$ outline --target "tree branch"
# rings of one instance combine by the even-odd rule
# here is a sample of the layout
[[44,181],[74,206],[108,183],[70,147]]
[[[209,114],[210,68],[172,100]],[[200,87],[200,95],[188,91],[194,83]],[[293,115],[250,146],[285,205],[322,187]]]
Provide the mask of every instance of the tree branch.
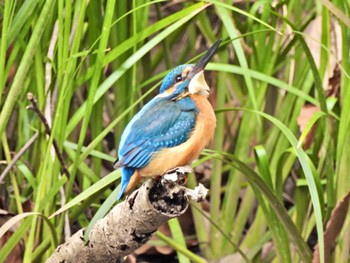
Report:
[[[27,96],[28,99],[31,103],[31,105],[27,106],[28,111],[29,110],[32,110],[37,113],[45,128],[46,134],[49,136],[51,136],[51,129],[45,116],[40,110],[37,104],[37,100],[36,99],[32,93],[28,93]],[[70,175],[70,174],[65,164],[63,156],[59,148],[57,141],[53,137],[53,145],[57,156],[61,165],[62,173],[65,173],[69,179]]]
[[188,189],[183,186],[184,179],[191,170],[186,167],[179,167],[164,175],[161,179],[147,180],[139,189],[135,191],[122,202],[115,206],[104,218],[99,220],[90,231],[88,244],[84,244],[84,229],[80,230],[76,233],[65,243],[57,247],[55,251],[46,263],[67,262],[73,263],[76,262],[117,262],[147,242],[159,227],[170,219],[182,215],[187,209],[189,205],[188,198],[199,202],[204,200],[208,190],[200,184],[193,190]]

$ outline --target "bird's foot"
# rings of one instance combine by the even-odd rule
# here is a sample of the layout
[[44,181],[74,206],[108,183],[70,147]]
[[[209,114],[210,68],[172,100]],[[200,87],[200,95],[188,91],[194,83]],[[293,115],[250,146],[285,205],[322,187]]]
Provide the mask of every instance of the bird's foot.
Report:
[[180,189],[182,190],[187,199],[190,199],[194,201],[199,202],[203,201],[206,198],[208,191],[202,184],[200,184],[194,189],[189,189],[184,186],[187,182],[187,175],[192,172],[193,172],[193,169],[189,166],[184,166],[182,167],[177,167],[169,171],[163,176],[162,175],[160,183],[167,188],[170,193],[172,192],[176,192]]
[[187,175],[192,172],[193,172],[193,170],[191,166],[180,166],[168,171],[167,172],[162,178],[163,179],[164,177],[164,180],[169,181],[175,182],[180,185],[185,185],[187,182]]

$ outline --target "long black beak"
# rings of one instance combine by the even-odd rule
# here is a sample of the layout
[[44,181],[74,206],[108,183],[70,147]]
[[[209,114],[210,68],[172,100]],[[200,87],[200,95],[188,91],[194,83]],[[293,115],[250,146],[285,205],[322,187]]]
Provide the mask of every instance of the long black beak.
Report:
[[189,74],[187,78],[192,78],[198,73],[204,69],[208,63],[215,53],[222,40],[220,38],[219,40],[215,42],[201,58],[197,63]]

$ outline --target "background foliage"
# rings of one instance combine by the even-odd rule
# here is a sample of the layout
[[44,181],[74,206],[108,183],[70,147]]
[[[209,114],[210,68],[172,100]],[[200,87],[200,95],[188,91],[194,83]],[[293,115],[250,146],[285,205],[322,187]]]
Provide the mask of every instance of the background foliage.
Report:
[[[20,1],[4,0],[0,2],[1,26],[0,57],[0,172],[1,209],[3,213],[0,231],[1,240],[0,261],[13,259],[26,262],[42,262],[50,255],[56,246],[78,228],[87,226],[96,212],[107,197],[115,194],[120,174],[112,169],[120,136],[127,123],[139,108],[156,94],[160,82],[168,70],[197,56],[221,37],[223,42],[206,73],[211,89],[210,100],[216,110],[218,123],[213,144],[194,165],[197,172],[189,177],[189,185],[194,186],[198,180],[210,186],[210,196],[206,205],[193,204],[191,216],[169,222],[170,239],[160,231],[150,245],[160,249],[165,244],[176,250],[179,262],[203,262],[225,258],[234,262],[311,262],[346,262],[350,260],[349,172],[350,168],[349,133],[350,112],[349,1],[338,0],[240,1],[199,1],[29,0]],[[38,117],[37,110],[43,113],[47,125]],[[48,218],[62,207],[65,212]]]

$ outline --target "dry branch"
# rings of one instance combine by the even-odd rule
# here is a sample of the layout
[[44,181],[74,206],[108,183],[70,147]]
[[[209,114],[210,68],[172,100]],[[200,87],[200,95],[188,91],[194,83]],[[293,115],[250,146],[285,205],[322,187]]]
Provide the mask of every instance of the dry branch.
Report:
[[[31,103],[31,105],[27,106],[28,111],[29,110],[32,110],[37,113],[45,128],[46,134],[49,136],[51,136],[51,129],[47,120],[45,116],[40,110],[37,104],[37,100],[36,99],[32,93],[28,93],[27,96],[28,99]],[[59,148],[57,141],[54,138],[53,141],[53,145],[62,168],[62,173],[65,173],[68,178],[70,177],[70,174],[65,164],[63,156]]]
[[89,234],[89,242],[85,246],[83,237],[84,233],[84,228],[76,233],[65,243],[57,247],[55,251],[47,261],[48,263],[59,262],[117,262],[147,242],[159,227],[170,219],[182,215],[187,209],[189,205],[188,198],[193,199],[198,202],[204,200],[207,193],[207,189],[200,185],[193,191],[182,186],[184,176],[188,174],[189,171],[187,167],[179,167],[168,173],[160,179],[150,180],[143,184],[141,188],[135,191],[122,202],[115,206],[104,218],[99,220],[92,229]]
[[32,145],[36,140],[38,137],[38,133],[36,132],[27,142],[18,152],[13,158],[12,160],[7,166],[1,174],[0,177],[0,184],[2,183],[5,177],[11,170],[16,164],[17,162]]

